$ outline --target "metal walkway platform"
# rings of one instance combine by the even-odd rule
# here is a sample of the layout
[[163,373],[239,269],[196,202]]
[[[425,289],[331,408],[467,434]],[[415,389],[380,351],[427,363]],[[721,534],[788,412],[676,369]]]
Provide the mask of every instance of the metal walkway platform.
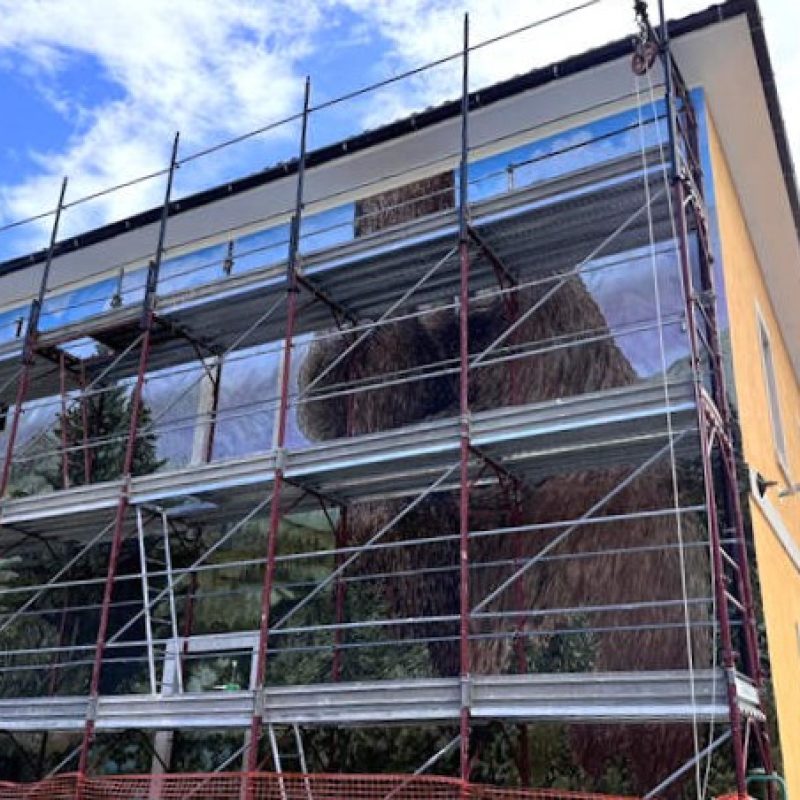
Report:
[[[674,671],[543,674],[504,676],[474,676],[469,683],[471,717],[476,721],[500,718],[527,722],[626,723],[708,721],[727,722],[726,682],[722,671],[700,670],[694,674],[694,705],[689,672]],[[275,724],[300,724],[310,726],[387,725],[410,723],[449,723],[458,721],[463,687],[458,677],[447,678],[267,687],[260,702],[265,721]],[[246,728],[251,722],[257,696],[251,691],[214,691],[179,695],[143,695],[105,696],[98,699],[96,719],[98,731]],[[90,708],[86,698],[58,697],[0,700],[0,715],[5,730],[16,732],[44,730],[81,731]],[[754,713],[747,684],[739,680],[741,706],[746,713]]]
[[[691,383],[681,382],[669,386],[670,405],[666,407],[663,383],[648,383],[546,403],[476,413],[472,420],[472,444],[514,474],[534,481],[550,475],[614,464],[639,464],[653,454],[668,441],[667,412],[671,418],[674,437],[695,430],[696,416]],[[459,421],[449,418],[354,438],[334,440],[285,453],[286,476],[292,483],[284,488],[289,503],[307,488],[347,503],[420,493],[459,460]],[[128,489],[132,505],[174,503],[189,497],[208,503],[204,520],[225,519],[248,510],[268,495],[274,478],[278,454],[270,452],[133,478]],[[0,526],[7,535],[79,540],[93,537],[115,510],[122,486],[118,480],[29,497],[5,500],[0,507]],[[695,436],[687,435],[679,442],[678,453],[696,446]],[[458,486],[455,474],[437,487],[440,492]]]
[[[592,250],[628,220],[629,224],[603,248],[601,255],[606,257],[649,242],[640,154],[635,154],[474,203],[470,210],[473,229],[521,282],[554,274],[578,265]],[[226,351],[277,302],[275,311],[253,329],[241,347],[282,340],[285,330],[285,263],[278,263],[192,288],[158,296],[156,325],[149,360],[149,370],[164,369]],[[448,210],[302,256],[302,274],[308,281],[359,320],[377,317],[451,250],[456,236],[456,210]],[[27,395],[29,401],[59,393],[58,355],[63,344],[90,338],[107,347],[108,353],[79,360],[66,351],[67,367],[75,370],[82,363],[89,381],[103,372],[139,336],[139,304],[107,311],[41,333],[39,340],[40,351]],[[413,294],[413,303],[422,305],[448,298],[458,290],[458,260],[451,257]],[[20,340],[0,345],[0,388],[8,383],[2,397],[8,404],[13,399],[14,377],[19,368],[22,344]],[[312,303],[298,317],[297,335],[329,328],[333,324],[329,308],[322,303]],[[497,286],[493,268],[485,258],[475,258],[470,280],[473,292]],[[656,239],[670,237],[669,208],[663,195],[652,203]],[[114,364],[113,377],[118,380],[134,376],[138,363],[138,349],[134,346]],[[650,172],[651,192],[657,196],[662,180],[658,172]],[[651,163],[656,163],[656,151],[650,154]]]

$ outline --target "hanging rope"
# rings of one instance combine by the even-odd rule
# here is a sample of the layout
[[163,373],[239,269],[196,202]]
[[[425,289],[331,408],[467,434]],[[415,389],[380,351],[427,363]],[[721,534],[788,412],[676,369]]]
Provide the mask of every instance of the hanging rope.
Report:
[[[715,644],[718,628],[716,593],[712,590],[716,578],[714,562],[711,556],[709,541],[709,559],[711,590],[709,594],[712,604],[713,635],[712,650],[712,694],[716,697],[717,683],[718,652]],[[712,761],[710,752],[706,758],[702,795],[703,799],[707,795]],[[662,173],[662,179],[665,187],[669,187],[669,175],[666,165],[666,159],[663,149],[663,144],[659,138],[658,144],[661,155]],[[647,78],[650,107],[654,113],[657,109],[657,104],[652,76],[648,71]],[[669,214],[674,242],[677,238],[673,209],[672,194],[668,191]],[[708,740],[713,742],[715,734],[715,721],[712,717],[709,723],[709,729]],[[685,303],[684,287],[681,282],[681,289]]]
[[[672,421],[671,404],[660,286],[659,281],[653,214],[650,197],[651,193],[648,175],[640,80],[638,72],[634,71],[634,81],[637,100],[637,112],[639,123],[639,140],[643,174],[643,185],[646,203],[651,267],[653,283],[665,410],[665,418],[669,447],[669,458],[680,573],[684,629],[685,633],[692,719],[692,730],[695,766],[695,785],[697,800],[705,800],[701,772],[701,755],[693,642],[688,589],[684,531],[680,503],[674,431]],[[667,178],[665,187],[674,242],[677,235],[674,223],[670,189]],[[659,151],[659,164],[663,175],[667,176],[665,156],[660,136],[657,132]],[[649,80],[649,70],[645,70]],[[642,36],[646,35],[643,27]]]

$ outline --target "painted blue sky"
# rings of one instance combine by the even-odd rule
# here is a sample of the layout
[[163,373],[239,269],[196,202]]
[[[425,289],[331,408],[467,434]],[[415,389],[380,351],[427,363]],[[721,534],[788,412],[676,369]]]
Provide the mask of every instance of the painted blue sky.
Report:
[[[304,76],[311,74],[315,104],[459,49],[462,11],[471,12],[473,41],[481,40],[580,4],[582,0],[538,0],[526,3],[487,0],[230,0],[224,4],[211,0],[137,0],[0,0],[0,103],[5,112],[0,132],[0,225],[53,208],[62,175],[70,175],[68,200],[164,168],[174,130],[181,130],[183,156],[295,113],[300,108]],[[631,32],[632,18],[629,0],[600,0],[596,5],[479,52],[471,66],[474,86],[485,85]],[[310,129],[313,147],[456,95],[460,65],[455,62],[318,115]],[[290,124],[185,166],[178,174],[178,193],[191,192],[295,155],[297,129]],[[789,132],[797,152],[800,142],[800,59],[793,33],[800,29],[800,5],[793,0],[762,0]],[[69,209],[63,231],[74,233],[129,214],[160,201],[163,179],[156,178]],[[0,260],[43,245],[48,234],[40,223],[0,234]],[[707,5],[707,0],[666,0],[669,16],[679,16]]]

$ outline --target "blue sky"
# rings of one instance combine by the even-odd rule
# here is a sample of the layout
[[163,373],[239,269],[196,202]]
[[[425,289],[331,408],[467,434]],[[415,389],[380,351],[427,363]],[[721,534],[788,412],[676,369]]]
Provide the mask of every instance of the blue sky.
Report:
[[[311,74],[315,103],[459,49],[461,16],[466,7],[471,12],[473,40],[481,40],[577,4],[582,0],[537,0],[521,4],[498,0],[265,0],[136,0],[0,0],[0,102],[5,112],[0,132],[0,225],[53,207],[62,175],[70,175],[68,200],[164,167],[174,131],[180,128],[184,155],[294,113],[300,108],[304,75]],[[603,0],[595,6],[508,41],[501,48],[483,50],[473,61],[473,84],[482,86],[632,31],[629,0]],[[437,102],[457,92],[460,66],[454,63],[320,115],[313,123],[310,142],[315,146]],[[178,175],[178,193],[195,191],[295,154],[295,127],[285,127],[186,166]],[[793,0],[763,0],[762,4],[790,136],[796,153],[800,145],[800,60],[794,34],[800,27],[800,5]],[[158,202],[164,182],[156,178],[71,209],[65,218],[65,232],[73,233],[134,212]],[[0,259],[44,245],[47,233],[40,223],[0,234]],[[679,16],[707,5],[707,0],[666,0],[669,16]]]

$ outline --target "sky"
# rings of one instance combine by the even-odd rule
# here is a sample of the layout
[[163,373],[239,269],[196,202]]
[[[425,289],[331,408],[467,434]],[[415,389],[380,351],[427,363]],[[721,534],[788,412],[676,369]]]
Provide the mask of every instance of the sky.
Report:
[[[5,111],[0,131],[0,226],[54,208],[62,176],[69,175],[68,202],[142,176],[164,171],[175,130],[179,130],[181,158],[296,114],[301,107],[305,76],[310,74],[313,105],[459,50],[463,12],[470,11],[472,43],[586,3],[588,7],[477,52],[471,62],[471,87],[486,85],[633,32],[631,0],[532,0],[514,3],[507,0],[226,0],[0,0],[0,105]],[[316,147],[459,94],[460,64],[455,61],[314,115],[309,144]],[[177,173],[176,194],[185,194],[262,168],[297,153],[297,122],[284,124],[206,157],[188,161]],[[800,4],[795,0],[762,0],[762,9],[793,153],[800,153],[800,57],[796,34],[800,27]],[[62,233],[76,233],[157,204],[164,192],[164,175],[71,207],[64,216]],[[0,232],[0,260],[46,245],[47,220]],[[709,0],[665,0],[670,18],[706,7]]]

